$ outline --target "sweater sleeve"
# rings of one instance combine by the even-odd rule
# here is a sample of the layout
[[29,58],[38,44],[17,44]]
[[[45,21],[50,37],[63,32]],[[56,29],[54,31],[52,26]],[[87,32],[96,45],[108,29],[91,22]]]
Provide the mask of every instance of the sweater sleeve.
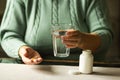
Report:
[[[106,52],[108,49],[112,41],[113,37],[112,27],[111,26],[108,19],[108,14],[107,7],[104,0],[91,0],[87,3],[87,7],[86,10],[87,8],[85,15],[86,13],[86,23],[88,24],[89,30],[91,33],[94,33],[98,34],[101,38],[101,46],[97,49],[96,53],[98,53],[102,54]],[[98,55],[100,54],[96,54]]]
[[8,55],[8,56],[16,58],[19,58],[18,53],[19,48],[24,45],[26,45],[26,43],[24,41],[25,32],[26,28],[26,23],[25,14],[25,10],[22,0],[7,0],[7,3],[5,11],[1,25],[0,29],[1,45],[3,49]]

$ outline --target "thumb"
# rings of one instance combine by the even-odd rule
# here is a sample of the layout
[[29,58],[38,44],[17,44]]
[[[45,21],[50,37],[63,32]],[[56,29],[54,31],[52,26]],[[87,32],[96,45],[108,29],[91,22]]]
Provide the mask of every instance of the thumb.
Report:
[[26,48],[24,48],[20,50],[20,54],[23,58],[24,55],[24,57],[28,57],[28,49]]

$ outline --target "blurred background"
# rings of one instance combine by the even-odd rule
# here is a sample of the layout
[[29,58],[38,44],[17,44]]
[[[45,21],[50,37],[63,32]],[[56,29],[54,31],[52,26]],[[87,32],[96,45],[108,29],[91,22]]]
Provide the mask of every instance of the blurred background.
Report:
[[[107,53],[106,57],[106,61],[109,62],[120,62],[120,8],[119,10],[120,6],[120,0],[106,0],[107,2],[108,7],[109,11],[109,19],[113,28],[114,34],[114,40],[110,48]],[[1,22],[3,14],[4,14],[5,4],[6,6],[6,0],[0,0],[0,22]],[[0,58],[4,57],[8,57],[0,47]]]

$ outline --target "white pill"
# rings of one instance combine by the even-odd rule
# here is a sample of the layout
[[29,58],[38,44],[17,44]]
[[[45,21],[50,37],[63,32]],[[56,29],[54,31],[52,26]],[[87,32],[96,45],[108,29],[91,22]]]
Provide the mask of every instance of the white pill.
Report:
[[79,70],[69,70],[68,73],[73,75],[77,75],[81,73],[80,72]]

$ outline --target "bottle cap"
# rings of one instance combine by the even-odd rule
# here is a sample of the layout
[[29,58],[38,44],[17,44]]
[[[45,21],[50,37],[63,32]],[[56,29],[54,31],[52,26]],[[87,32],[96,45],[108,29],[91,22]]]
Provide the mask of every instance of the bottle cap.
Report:
[[91,53],[93,51],[86,49],[88,50],[84,50],[81,52],[86,53]]

